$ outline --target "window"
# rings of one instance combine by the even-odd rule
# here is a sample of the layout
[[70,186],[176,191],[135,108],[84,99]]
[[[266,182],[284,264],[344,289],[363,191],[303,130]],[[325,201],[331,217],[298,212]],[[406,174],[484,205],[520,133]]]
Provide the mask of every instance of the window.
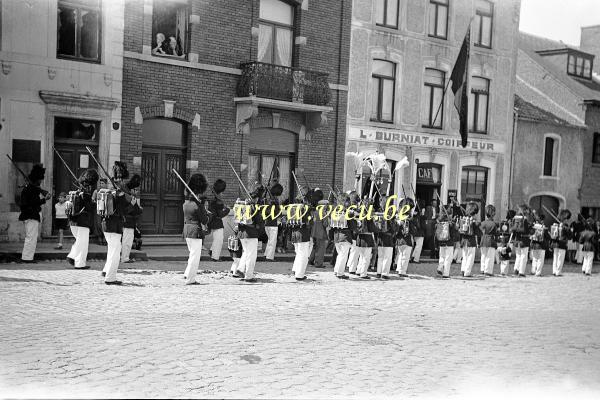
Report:
[[471,166],[467,166],[462,169],[461,184],[461,202],[464,203],[471,201],[475,201],[479,204],[480,212],[480,216],[484,218],[484,207],[486,203],[487,189],[488,169],[483,167]]
[[293,8],[288,4],[279,0],[260,0],[260,8],[259,15],[260,19],[259,28],[258,51],[257,58],[259,62],[284,66],[291,66],[292,59],[293,39]]
[[447,39],[448,10],[448,4],[449,0],[430,0],[429,15],[429,36],[443,39]]
[[486,0],[476,0],[476,9],[474,21],[475,23],[475,39],[474,43],[476,46],[490,48],[492,47],[492,28],[494,7],[492,3]]
[[[256,186],[257,182],[261,182],[266,186],[271,175],[271,183],[275,178],[284,188],[281,199],[285,200],[294,195],[294,191],[290,192],[290,188],[295,188],[296,183],[292,181],[291,174],[291,170],[294,163],[293,156],[289,154],[283,155],[279,154],[261,153],[250,152],[249,156],[248,177],[248,190],[252,191]],[[294,203],[294,199],[290,199],[290,203]],[[302,179],[299,175],[298,179]]]
[[472,132],[486,134],[487,132],[488,107],[489,99],[489,80],[479,77],[473,77],[471,83],[472,88],[469,100],[469,131]]
[[376,0],[376,25],[391,28],[398,29],[399,0]]
[[592,59],[589,57],[585,57],[581,55],[573,54],[568,54],[568,66],[567,70],[568,74],[588,79],[591,79],[592,64]]
[[154,1],[153,5],[152,26],[153,43],[152,44],[152,54],[157,56],[185,58],[186,54],[186,46],[188,15],[188,3],[184,0],[169,0],[165,1]]
[[395,64],[384,60],[373,60],[372,85],[372,96],[371,121],[388,122],[393,122],[394,97],[395,85]]
[[[397,163],[396,161],[387,159],[386,162],[388,166],[389,170],[380,170],[375,179],[375,184],[373,190],[374,206],[376,210],[380,205],[380,199],[388,193],[391,195],[395,194],[395,188],[394,175],[392,175],[390,183],[390,174],[396,167]],[[369,167],[364,166],[362,172],[362,180],[361,186],[363,195],[370,193],[372,172]],[[388,185],[390,186],[388,190]]]
[[96,62],[100,62],[101,15],[100,4],[100,0],[76,0],[66,1],[58,0],[58,7],[57,36],[57,57],[76,59],[83,61]]
[[544,151],[543,176],[557,177],[559,154],[559,139],[547,136],[546,135],[544,145]]
[[443,113],[443,92],[445,80],[445,73],[442,71],[427,68],[425,71],[424,84],[424,91],[422,97],[422,125],[425,127],[442,129]]
[[593,149],[592,162],[595,163],[600,163],[600,135],[599,131],[594,133],[593,145]]
[[99,136],[100,123],[96,121],[82,120],[66,118],[56,117],[54,121],[54,131],[55,141],[59,142],[66,141],[93,141],[98,142]]

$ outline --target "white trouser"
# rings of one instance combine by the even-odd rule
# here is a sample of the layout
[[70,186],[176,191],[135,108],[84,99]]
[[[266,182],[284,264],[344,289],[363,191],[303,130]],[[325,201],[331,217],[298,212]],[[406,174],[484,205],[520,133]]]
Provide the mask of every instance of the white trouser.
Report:
[[472,276],[472,268],[474,264],[476,249],[476,247],[463,247],[462,252],[461,272],[464,272],[464,276],[469,277],[467,276]]
[[75,239],[74,243],[69,254],[70,258],[74,259],[74,268],[82,268],[86,266],[86,262],[89,248],[89,237],[90,229],[86,227],[75,227],[75,230],[72,229]]
[[377,274],[380,274],[386,276],[389,274],[392,261],[393,253],[393,247],[385,247],[379,246],[377,250],[378,251],[377,266]]
[[553,261],[553,274],[557,275],[561,275],[565,257],[566,251],[567,250],[556,248],[554,248]]
[[586,274],[591,274],[592,273],[592,269],[594,257],[594,252],[592,251],[582,251],[583,257],[583,259],[582,272]]
[[526,274],[526,269],[528,257],[529,249],[528,247],[521,247],[519,248],[515,248],[516,257],[515,260],[515,264],[514,268],[519,274],[524,275]]
[[189,252],[188,263],[185,271],[184,276],[186,280],[186,284],[192,284],[196,281],[196,277],[201,257],[203,239],[186,238],[186,241]]
[[454,253],[454,246],[440,246],[439,251],[439,257],[438,266],[437,270],[443,273],[443,277],[444,276],[448,277],[450,274],[450,270]]
[[359,246],[356,246],[356,242],[357,241],[353,240],[350,249],[347,264],[350,273],[356,272],[357,267],[358,263],[359,254],[357,250]]
[[305,275],[306,269],[308,265],[308,260],[310,255],[311,247],[311,241],[306,242],[294,243],[295,254],[296,253],[292,269],[295,274],[295,278],[303,278]]
[[266,245],[264,254],[266,259],[270,260],[274,260],[275,253],[277,241],[278,227],[276,226],[266,226],[265,228],[268,239],[267,245]]
[[120,258],[121,246],[121,239],[122,235],[117,233],[103,232],[107,243],[107,251],[106,262],[103,271],[106,273],[105,282],[115,281]]
[[231,267],[231,272],[235,273],[235,272],[239,270],[240,258],[233,257],[233,261]]
[[223,245],[224,229],[222,228],[211,230],[212,242],[210,250],[211,254],[211,258],[214,260],[219,260]]
[[415,237],[414,239],[415,243],[413,251],[412,256],[414,262],[419,262],[422,250],[424,239],[424,237]]
[[[70,229],[72,234],[74,238],[77,238],[77,234],[79,227],[75,225],[70,225]],[[74,259],[74,254],[77,249],[75,246],[75,242],[71,247],[70,251],[67,256],[69,258]]]
[[540,249],[538,250],[532,250],[530,251],[532,260],[532,265],[531,272],[537,276],[541,276],[545,258],[545,250]]
[[246,238],[240,240],[243,249],[239,264],[238,269],[239,270],[245,273],[245,279],[252,279],[254,276],[254,270],[256,262],[257,257],[258,245],[258,238]]
[[358,263],[356,271],[359,276],[368,276],[368,269],[372,256],[372,247],[358,247],[356,251],[359,255]]
[[123,228],[122,241],[121,258],[121,262],[129,261],[130,254],[134,238],[134,229],[130,228]]
[[453,258],[457,263],[461,263],[462,261],[462,249],[459,245],[455,245],[454,247],[454,251]]
[[344,242],[335,243],[336,253],[337,251],[336,261],[334,269],[334,274],[338,276],[344,275],[345,271],[346,264],[350,250],[352,244],[346,241],[342,241]]
[[503,260],[501,255],[500,254],[500,249],[497,249],[496,254],[497,261],[500,265],[500,273],[505,276],[508,272],[510,261],[511,260]]
[[580,264],[583,262],[583,245],[578,243],[577,245],[576,258],[576,262]]
[[480,249],[481,251],[481,258],[480,262],[483,273],[489,274],[493,274],[494,265],[496,253],[496,249],[492,247],[485,247]]
[[398,273],[406,275],[411,253],[412,251],[412,247],[406,245],[402,245],[397,248],[397,254],[396,265],[397,263],[396,269]]
[[27,219],[29,220],[24,221],[25,235],[21,259],[23,260],[30,261],[34,259],[37,244],[38,236],[39,221],[31,219]]

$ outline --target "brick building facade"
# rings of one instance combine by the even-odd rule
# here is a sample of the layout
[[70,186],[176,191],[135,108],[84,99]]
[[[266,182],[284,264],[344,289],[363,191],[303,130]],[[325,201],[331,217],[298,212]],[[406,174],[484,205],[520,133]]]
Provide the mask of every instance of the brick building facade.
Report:
[[[141,222],[143,231],[150,233],[179,233],[182,224],[180,211],[183,188],[168,171],[174,168],[186,176],[196,172],[204,173],[210,182],[222,177],[229,184],[223,198],[230,205],[241,192],[228,162],[232,164],[249,189],[258,181],[267,182],[272,171],[285,187],[284,197],[293,196],[296,191],[290,171],[300,172],[300,183],[304,185],[304,175],[311,186],[340,185],[343,177],[351,7],[351,0],[308,1],[290,0],[221,0],[210,6],[203,0],[177,1],[166,7],[150,0],[132,0],[125,3],[123,87],[123,131],[121,145],[121,159],[144,176],[142,189],[145,213]],[[164,37],[167,46],[158,44]]]

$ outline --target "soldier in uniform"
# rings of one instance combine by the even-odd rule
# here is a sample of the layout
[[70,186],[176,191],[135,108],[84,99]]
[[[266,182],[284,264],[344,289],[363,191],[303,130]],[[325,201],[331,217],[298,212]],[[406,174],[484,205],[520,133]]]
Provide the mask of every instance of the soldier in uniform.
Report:
[[446,279],[450,278],[450,272],[454,251],[454,242],[458,234],[456,227],[456,225],[453,220],[453,208],[449,205],[445,208],[446,212],[440,212],[437,222],[437,227],[448,221],[448,236],[446,240],[444,240],[438,236],[436,240],[439,246],[439,256],[437,274]]
[[223,218],[229,214],[230,209],[226,207],[223,201],[220,197],[220,194],[224,192],[226,188],[226,182],[218,178],[214,183],[212,189],[214,197],[209,203],[208,209],[212,213],[209,219],[208,228],[212,234],[211,259],[215,261],[219,261],[223,245],[224,231]]
[[509,229],[512,219],[516,214],[514,210],[507,210],[506,220],[501,223],[498,231],[496,239],[497,243],[497,261],[500,265],[500,271],[502,276],[506,276],[508,273],[509,265],[512,251],[511,236]]
[[407,270],[410,259],[410,256],[412,251],[413,239],[410,229],[410,220],[418,216],[414,208],[414,201],[409,198],[405,198],[399,204],[398,209],[401,210],[405,205],[409,205],[411,208],[411,214],[406,220],[402,221],[399,219],[400,213],[395,222],[398,224],[396,238],[397,257],[396,264],[397,271],[400,277],[408,277]]
[[[398,225],[393,220],[389,221],[379,221],[379,227],[382,229],[378,229],[376,233],[377,245],[377,278],[388,279],[393,259],[393,252]],[[387,201],[388,197],[382,196],[380,203],[380,210],[383,210]]]
[[45,202],[51,198],[50,194],[40,188],[41,183],[44,179],[45,175],[45,168],[40,164],[35,164],[28,177],[29,181],[22,190],[20,198],[20,206],[21,212],[19,216],[19,220],[24,222],[25,232],[25,238],[21,258],[21,262],[28,263],[35,263],[34,258],[38,240],[41,207]]
[[[254,276],[254,270],[257,257],[258,243],[261,232],[264,228],[263,222],[257,212],[249,223],[238,223],[238,235],[242,249],[242,253],[240,259],[236,272],[233,276],[241,279],[246,282],[253,283],[258,282]],[[246,206],[255,207],[257,203],[262,202],[262,191],[260,188],[251,194],[251,198],[246,200]]]
[[466,222],[462,220],[459,224],[460,230],[462,253],[462,257],[461,270],[464,277],[472,277],[472,268],[474,263],[477,244],[477,231],[479,224],[475,219],[475,215],[479,213],[479,208],[478,204],[474,202],[469,202],[466,207],[466,218],[470,218]]
[[202,243],[206,233],[203,227],[207,225],[209,219],[203,202],[198,202],[194,194],[199,197],[205,192],[208,186],[208,182],[203,174],[194,174],[189,179],[188,186],[193,193],[187,193],[187,197],[183,205],[184,221],[183,235],[186,241],[189,252],[188,262],[184,275],[186,281],[186,285],[192,285],[197,284],[196,279],[197,271],[199,267],[202,249]]
[[[265,229],[268,239],[264,253],[266,261],[267,260],[273,261],[274,259],[277,243],[278,233],[278,218],[270,218],[265,221]],[[283,192],[283,186],[276,182],[268,189],[271,198],[267,200],[267,206],[275,208],[274,215],[279,214],[279,196],[281,196]],[[272,215],[269,211],[266,215]]]
[[134,202],[128,206],[127,212],[125,216],[123,231],[121,255],[121,262],[126,263],[130,263],[135,262],[130,258],[130,254],[133,244],[138,217],[143,213],[143,208],[141,207],[139,193],[139,188],[141,184],[141,176],[135,173],[127,183],[126,186],[130,193],[134,198]]
[[[305,209],[299,212],[303,214],[299,219],[295,219],[293,223],[290,225],[291,231],[291,238],[295,251],[295,258],[293,264],[292,270],[297,281],[302,281],[307,279],[305,274],[308,264],[311,251],[311,231],[312,225],[309,219],[313,193],[310,191],[302,198],[300,194],[298,200],[302,201],[301,205],[305,207]],[[305,211],[307,206],[308,211]]]
[[598,232],[596,232],[594,219],[590,218],[586,219],[585,229],[581,232],[579,240],[582,246],[583,263],[582,268],[582,273],[588,276],[592,276],[592,269],[594,258],[594,254],[597,249],[597,238]]
[[528,208],[526,205],[519,206],[515,217],[511,220],[510,231],[513,235],[515,252],[516,254],[514,269],[514,274],[520,277],[525,277],[530,241],[531,227],[529,221],[526,217],[526,215]]
[[481,223],[480,230],[482,234],[480,247],[481,255],[481,270],[485,276],[493,276],[493,271],[497,245],[496,241],[497,225],[494,220],[496,210],[493,205],[487,205],[485,210],[486,214],[486,220]]
[[553,249],[553,275],[558,277],[562,275],[562,270],[567,249],[567,241],[573,237],[568,227],[568,221],[571,217],[571,213],[568,209],[564,209],[559,212],[559,218],[561,222],[559,225],[558,237],[550,242]]
[[328,243],[328,234],[327,230],[329,226],[329,218],[325,216],[321,219],[321,214],[325,215],[323,212],[320,214],[318,211],[318,206],[326,207],[329,203],[324,197],[323,193],[319,188],[315,189],[313,196],[311,219],[312,223],[311,230],[311,238],[313,245],[309,260],[309,265],[312,265],[316,268],[324,268],[323,262]]
[[89,246],[89,240],[90,230],[95,226],[96,212],[96,205],[92,196],[98,182],[99,176],[96,170],[92,169],[88,169],[81,174],[79,181],[81,188],[76,195],[78,197],[72,206],[73,209],[69,217],[70,221],[70,228],[75,240],[67,257],[67,261],[77,269],[87,269],[91,268],[86,264]]
[[[351,221],[345,219],[345,213],[343,210],[340,214],[332,213],[331,217],[332,219],[331,225],[332,225],[331,231],[337,254],[334,267],[334,275],[339,279],[348,279],[348,277],[345,273],[345,269],[353,238],[353,233],[351,227]],[[351,205],[349,195],[342,193],[336,198],[336,205],[343,205],[345,209]]]

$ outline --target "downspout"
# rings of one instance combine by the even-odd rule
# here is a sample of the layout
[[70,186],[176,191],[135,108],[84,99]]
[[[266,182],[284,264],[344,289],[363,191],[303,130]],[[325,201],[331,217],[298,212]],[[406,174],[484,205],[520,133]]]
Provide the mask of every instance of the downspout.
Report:
[[511,153],[509,172],[509,184],[508,193],[509,209],[512,209],[511,198],[512,200],[513,182],[513,178],[514,174],[513,170],[514,164],[514,159],[515,137],[518,125],[518,118],[519,116],[517,111],[513,109],[513,125],[511,143],[511,150],[510,155]]
[[[336,111],[336,125],[334,133],[334,141],[333,162],[332,187],[335,188],[336,186],[336,175],[337,153],[337,148],[339,132],[340,101],[340,90],[338,86],[336,99],[337,104]],[[341,60],[343,44],[343,34],[344,18],[345,0],[341,0],[340,28],[339,30],[340,34],[340,39],[338,49],[338,80],[337,78],[338,85],[342,82],[340,78],[342,60]],[[344,124],[344,130],[346,127]],[[348,94],[347,99],[348,101]]]

